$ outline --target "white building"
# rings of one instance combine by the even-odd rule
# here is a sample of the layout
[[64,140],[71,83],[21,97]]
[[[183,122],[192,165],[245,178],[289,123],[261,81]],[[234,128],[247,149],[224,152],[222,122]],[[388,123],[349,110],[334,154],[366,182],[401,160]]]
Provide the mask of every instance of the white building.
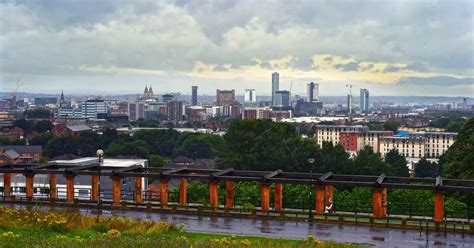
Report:
[[84,117],[91,118],[98,118],[98,115],[103,114],[107,114],[108,112],[108,107],[104,101],[105,100],[91,99],[86,101],[82,102],[81,107],[82,116]]
[[246,89],[245,91],[244,102],[255,103],[257,102],[256,95],[256,90],[254,89]]

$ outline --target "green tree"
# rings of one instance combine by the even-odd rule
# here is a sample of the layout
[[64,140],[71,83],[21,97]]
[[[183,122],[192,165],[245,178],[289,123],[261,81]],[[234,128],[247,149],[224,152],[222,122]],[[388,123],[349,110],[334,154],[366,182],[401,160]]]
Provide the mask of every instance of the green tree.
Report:
[[397,149],[391,149],[385,156],[385,162],[389,164],[391,168],[390,169],[389,175],[397,176],[402,177],[409,177],[409,170],[407,166],[407,162],[405,157],[401,154],[399,153]]
[[400,123],[396,121],[392,120],[388,120],[384,125],[384,130],[389,131],[393,131],[394,133],[397,132],[398,129],[400,125]]
[[459,132],[453,145],[451,145],[446,153],[446,161],[444,167],[444,176],[448,178],[461,179],[474,179],[474,118],[471,118],[465,123],[463,127]]
[[415,164],[415,168],[414,169],[416,177],[436,177],[440,175],[440,172],[439,167],[437,163],[429,162],[431,161],[426,160],[426,158],[422,158]]
[[366,146],[361,150],[359,151],[353,160],[352,166],[353,166],[355,174],[366,175],[379,175],[383,173],[388,174],[390,173],[390,167],[388,163],[384,162],[382,158],[380,153],[375,153],[371,146]]
[[44,133],[53,130],[54,126],[49,120],[42,120],[35,122],[31,128],[32,131],[35,131],[39,133]]
[[51,118],[52,116],[52,114],[50,110],[46,109],[33,109],[31,110],[26,110],[23,114],[25,118],[35,119],[36,118]]
[[186,139],[182,145],[176,148],[175,155],[179,155],[186,156],[193,159],[210,159],[214,157],[213,149],[211,144],[207,141],[200,138],[199,136],[194,135]]
[[168,164],[169,161],[163,157],[159,155],[150,155],[149,160],[149,166],[152,167],[162,167]]

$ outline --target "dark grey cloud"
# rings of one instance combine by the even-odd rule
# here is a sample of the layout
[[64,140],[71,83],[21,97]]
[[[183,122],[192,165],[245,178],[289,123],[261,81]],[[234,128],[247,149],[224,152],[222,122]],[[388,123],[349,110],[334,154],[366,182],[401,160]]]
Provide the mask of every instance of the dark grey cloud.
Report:
[[359,65],[359,63],[357,62],[351,62],[347,63],[339,64],[334,65],[334,69],[335,68],[342,71],[358,71]]
[[400,66],[392,65],[388,65],[388,67],[387,65],[383,71],[385,73],[389,73],[398,72],[403,70],[407,70],[407,66]]

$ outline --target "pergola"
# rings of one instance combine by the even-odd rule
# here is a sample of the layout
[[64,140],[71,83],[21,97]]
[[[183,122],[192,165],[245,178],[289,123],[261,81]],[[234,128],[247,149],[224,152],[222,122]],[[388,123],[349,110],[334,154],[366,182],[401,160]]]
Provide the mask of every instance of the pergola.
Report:
[[187,183],[188,179],[203,181],[209,183],[210,201],[210,206],[214,208],[219,206],[217,193],[219,182],[226,182],[226,188],[225,207],[234,208],[233,182],[245,181],[261,183],[261,212],[267,212],[270,208],[270,184],[275,184],[274,211],[282,210],[283,184],[297,184],[310,185],[314,187],[316,199],[315,204],[316,214],[323,214],[327,205],[331,204],[333,197],[333,186],[366,187],[373,189],[373,217],[378,218],[387,217],[387,189],[430,190],[434,192],[434,221],[442,223],[444,216],[444,192],[474,192],[474,180],[463,180],[445,179],[441,177],[430,178],[393,177],[382,174],[378,176],[336,174],[329,172],[324,174],[316,173],[307,173],[285,172],[280,170],[272,171],[255,171],[235,170],[231,168],[221,170],[217,169],[169,168],[165,167],[157,168],[151,167],[145,168],[138,164],[126,167],[100,166],[99,162],[72,165],[65,163],[52,162],[45,164],[19,164],[5,163],[0,166],[0,171],[4,176],[4,199],[10,198],[11,174],[23,174],[26,179],[26,201],[33,201],[33,180],[35,175],[49,175],[50,199],[55,201],[57,197],[56,186],[56,178],[58,174],[66,177],[66,203],[74,203],[74,177],[79,176],[91,176],[91,201],[97,201],[99,197],[99,176],[109,176],[112,180],[112,205],[120,205],[120,179],[127,177],[135,177],[135,192],[134,199],[135,203],[142,203],[142,178],[152,178],[160,180],[160,203],[163,207],[168,205],[168,183],[170,179],[180,179],[180,190],[179,205],[187,206]]

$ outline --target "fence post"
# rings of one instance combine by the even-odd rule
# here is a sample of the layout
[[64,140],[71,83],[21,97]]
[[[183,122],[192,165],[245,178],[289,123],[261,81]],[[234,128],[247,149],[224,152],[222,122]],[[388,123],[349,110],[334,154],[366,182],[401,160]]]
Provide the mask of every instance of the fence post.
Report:
[[187,204],[187,179],[183,178],[181,178],[180,181],[180,185],[179,200],[179,204],[182,206],[186,206]]
[[136,178],[135,176],[135,194],[134,199],[136,204],[138,204],[142,203],[142,191],[143,193],[142,185],[142,181],[143,181],[142,177],[137,176]]
[[34,178],[34,174],[27,173],[29,174],[25,174],[26,182],[25,181],[26,187],[26,198],[28,201],[32,201],[33,195],[33,190],[34,190],[33,186]]
[[324,214],[325,204],[325,196],[324,198],[325,190],[325,186],[323,185],[319,185],[317,186],[316,187],[315,193],[316,197],[316,214],[320,215]]
[[99,176],[97,175],[92,175],[91,178],[91,200],[97,202],[99,198]]
[[11,174],[9,173],[4,173],[3,175],[4,185],[4,189],[3,193],[4,199],[10,200],[11,192]]
[[56,188],[57,182],[57,178],[56,174],[49,174],[49,197],[51,201],[55,201],[57,197]]
[[281,211],[283,207],[283,184],[281,183],[276,183],[275,188],[275,200],[274,198],[275,204],[275,210],[277,211]]
[[434,194],[434,217],[433,215],[434,222],[439,223],[443,222],[444,216],[444,199],[443,192],[441,191],[435,191]]
[[382,218],[386,217],[387,213],[387,189],[385,188],[380,188],[377,187],[373,188],[373,217],[378,218]]
[[113,206],[119,206],[120,204],[121,182],[120,184],[121,177],[117,176],[112,176],[112,190]]
[[333,185],[331,184],[329,184],[325,186],[325,205],[328,213],[333,213],[334,206],[333,191]]
[[70,204],[74,203],[74,181],[75,175],[67,175],[66,178],[66,202]]
[[265,213],[268,212],[270,204],[270,184],[268,183],[262,183],[261,186],[261,211]]
[[167,207],[168,205],[168,184],[169,180],[167,179],[160,179],[160,201],[161,207]]
[[218,205],[218,182],[216,181],[211,181],[210,183],[209,181],[210,199],[210,207],[212,208],[216,208]]
[[233,208],[234,206],[234,195],[233,190],[234,182],[232,181],[226,181],[226,208]]

